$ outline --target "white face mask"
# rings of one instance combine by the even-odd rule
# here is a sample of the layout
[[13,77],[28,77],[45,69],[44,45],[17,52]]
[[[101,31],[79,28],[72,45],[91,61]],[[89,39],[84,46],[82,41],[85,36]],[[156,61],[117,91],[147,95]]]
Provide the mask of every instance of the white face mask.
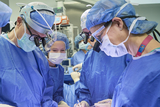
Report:
[[131,31],[132,31],[132,30],[134,26],[138,19],[139,20],[145,20],[145,17],[140,17],[136,19],[132,22],[132,23],[130,27],[128,37],[124,41],[117,45],[115,45],[111,43],[107,34],[111,26],[111,23],[110,25],[107,29],[106,34],[103,38],[102,41],[102,45],[100,47],[101,50],[105,52],[106,55],[114,57],[119,57],[124,55],[128,53],[128,52],[124,44],[128,39]]
[[127,37],[125,41],[124,41],[118,45],[115,45],[111,43],[107,34],[110,28],[111,25],[111,23],[107,29],[106,34],[102,39],[102,45],[100,47],[101,50],[105,52],[106,55],[114,57],[119,57],[124,55],[128,53],[128,52],[124,44],[124,42],[126,42],[127,41],[129,36]]
[[91,43],[84,44],[83,40],[80,44],[79,42],[79,49],[85,49],[87,52],[89,50],[88,47],[90,44]]
[[49,59],[48,60],[54,64],[60,64],[63,60],[67,58],[67,57],[66,53],[49,53]]

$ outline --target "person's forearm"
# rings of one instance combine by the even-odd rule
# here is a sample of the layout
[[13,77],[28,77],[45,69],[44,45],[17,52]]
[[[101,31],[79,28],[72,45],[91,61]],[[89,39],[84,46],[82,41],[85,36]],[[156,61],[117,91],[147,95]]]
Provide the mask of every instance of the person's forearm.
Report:
[[91,104],[90,100],[91,100],[89,89],[82,83],[79,81],[75,83],[75,93],[76,95],[79,99],[79,101],[85,101],[90,105]]
[[58,104],[60,101],[64,101],[63,95],[61,95],[58,93],[57,93],[53,95],[53,100],[57,102]]
[[63,83],[61,83],[62,85],[60,86],[59,87],[56,92],[55,92],[53,96],[53,100],[57,102],[58,104],[60,101],[64,101],[63,94],[63,87]]

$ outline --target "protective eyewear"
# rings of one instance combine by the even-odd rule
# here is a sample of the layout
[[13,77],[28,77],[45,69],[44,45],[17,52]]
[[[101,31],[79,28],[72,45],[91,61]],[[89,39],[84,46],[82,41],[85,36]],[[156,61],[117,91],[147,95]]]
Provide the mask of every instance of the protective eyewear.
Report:
[[40,37],[39,35],[33,34],[32,33],[28,25],[24,19],[22,20],[24,21],[28,31],[29,31],[29,32],[31,36],[29,38],[30,41],[34,41],[37,47],[41,44],[40,43],[41,41],[44,47],[46,43],[45,39]]
[[101,40],[101,35],[104,33],[102,32],[105,28],[104,24],[102,27],[101,27],[92,34],[93,37],[101,44],[102,43]]
[[107,22],[101,27],[92,34],[93,37],[101,44],[102,43],[101,40],[102,39],[101,36],[102,35],[105,28],[106,27],[113,21],[111,20]]
[[[83,32],[83,30],[80,34],[80,35],[84,40],[84,44],[87,44],[88,40],[89,39],[91,34],[93,34],[89,31],[90,32]],[[91,42],[93,42],[94,41],[92,37]],[[84,34],[85,34],[85,37],[81,36]]]
[[83,30],[80,34],[80,35],[83,39],[83,36],[81,35],[85,34],[86,36],[90,36],[92,34],[89,30],[89,32],[83,32]]

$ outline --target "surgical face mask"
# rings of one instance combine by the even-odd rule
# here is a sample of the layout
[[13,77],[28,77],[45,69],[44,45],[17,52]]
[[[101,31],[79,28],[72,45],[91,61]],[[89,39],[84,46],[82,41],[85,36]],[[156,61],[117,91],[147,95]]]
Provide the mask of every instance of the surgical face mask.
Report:
[[14,32],[16,39],[17,37],[17,42],[19,47],[23,49],[25,52],[29,52],[33,51],[36,47],[35,43],[34,42],[34,41],[29,40],[30,35],[26,33],[26,28],[25,23],[23,23],[25,32],[24,33],[20,40],[18,39],[14,28]]
[[88,51],[90,49],[87,49],[90,44],[91,43],[84,44],[83,40],[80,44],[79,42],[79,49],[84,49]]
[[124,41],[117,45],[115,45],[111,43],[107,34],[111,26],[111,23],[110,25],[107,29],[106,34],[102,39],[102,43],[100,47],[101,50],[105,52],[106,55],[114,57],[119,57],[124,55],[128,53],[128,52],[124,44],[128,39],[131,31],[132,31],[132,30],[134,26],[138,19],[139,20],[145,20],[145,17],[140,17],[136,19],[132,22],[132,23],[130,27],[128,37]]
[[49,53],[49,59],[48,60],[54,64],[60,64],[63,60],[67,58],[67,57],[66,53]]
[[124,42],[128,40],[128,36],[126,40],[122,42],[118,45],[114,45],[111,43],[107,34],[110,28],[111,24],[110,25],[107,29],[106,34],[102,39],[102,43],[100,47],[101,50],[105,52],[106,55],[114,57],[119,57],[124,55],[128,53],[128,52],[124,44]]

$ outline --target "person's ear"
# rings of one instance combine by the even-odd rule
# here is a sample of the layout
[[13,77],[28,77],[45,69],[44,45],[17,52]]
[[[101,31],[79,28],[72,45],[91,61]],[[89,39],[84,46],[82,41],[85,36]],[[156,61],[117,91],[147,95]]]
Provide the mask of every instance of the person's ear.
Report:
[[113,23],[118,27],[120,31],[123,29],[124,24],[121,18],[117,17],[115,17],[112,19],[112,23]]
[[23,21],[21,17],[18,17],[17,19],[16,26],[19,28],[21,26],[22,22]]

